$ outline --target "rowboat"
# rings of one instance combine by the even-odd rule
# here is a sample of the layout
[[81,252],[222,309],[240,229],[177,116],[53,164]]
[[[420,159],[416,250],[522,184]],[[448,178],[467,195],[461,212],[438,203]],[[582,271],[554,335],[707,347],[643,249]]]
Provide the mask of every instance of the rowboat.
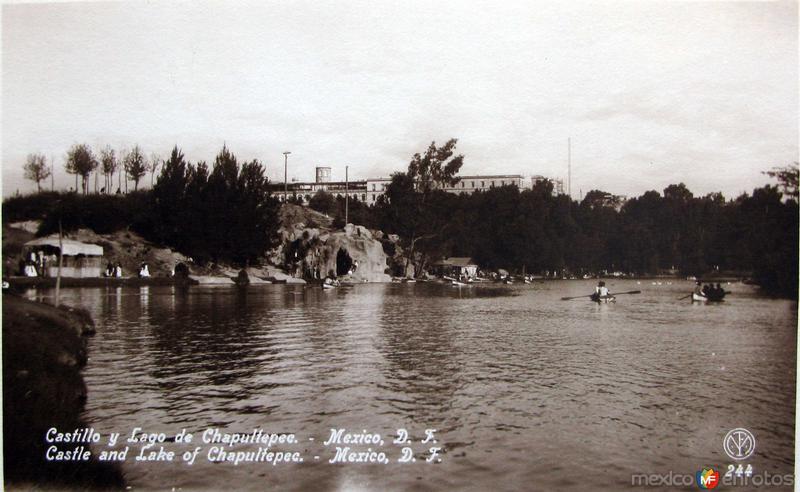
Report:
[[615,296],[611,295],[601,296],[597,294],[594,294],[590,296],[590,300],[593,302],[602,303],[606,303],[615,302],[616,298]]
[[692,293],[692,302],[722,302],[724,297],[724,293],[720,296],[705,296],[701,294]]
[[324,282],[323,280],[322,287],[324,289],[333,289],[339,286],[340,282],[337,280],[333,280],[329,278],[326,278]]

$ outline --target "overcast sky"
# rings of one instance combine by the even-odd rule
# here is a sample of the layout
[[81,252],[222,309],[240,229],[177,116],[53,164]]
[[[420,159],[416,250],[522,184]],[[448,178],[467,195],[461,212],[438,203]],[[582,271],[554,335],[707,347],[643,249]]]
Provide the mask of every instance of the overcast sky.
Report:
[[641,2],[629,3],[349,1],[313,2],[159,2],[8,4],[2,8],[2,158],[4,195],[34,190],[34,184],[21,178],[26,154],[38,151],[56,160],[56,187],[75,185],[63,171],[64,152],[75,142],[125,149],[135,144],[166,157],[175,143],[194,161],[212,159],[224,143],[242,160],[260,159],[273,179],[283,181],[283,150],[289,150],[289,177],[313,181],[315,165],[332,166],[334,179],[344,179],[344,165],[350,165],[350,179],[383,176],[405,169],[412,155],[434,141],[459,138],[458,150],[466,156],[462,174],[539,174],[567,179],[567,139],[572,138],[572,196],[596,188],[629,196],[683,181],[696,195],[718,190],[730,197],[770,181],[761,171],[798,161],[798,15],[796,2],[710,3]]

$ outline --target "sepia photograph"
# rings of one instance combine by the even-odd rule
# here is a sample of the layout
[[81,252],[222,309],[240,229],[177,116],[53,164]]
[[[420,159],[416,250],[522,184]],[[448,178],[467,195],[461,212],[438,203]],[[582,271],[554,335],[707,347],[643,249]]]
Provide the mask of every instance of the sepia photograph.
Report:
[[248,1],[242,0],[0,1],[2,249],[2,482],[5,491],[441,491],[800,490],[795,478],[798,304],[800,113],[798,1],[482,1]]

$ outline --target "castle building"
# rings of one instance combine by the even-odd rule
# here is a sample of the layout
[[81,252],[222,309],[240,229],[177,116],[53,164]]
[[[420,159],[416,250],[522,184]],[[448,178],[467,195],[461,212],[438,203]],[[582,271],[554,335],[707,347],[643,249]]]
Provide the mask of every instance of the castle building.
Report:
[[[350,199],[360,201],[370,205],[375,204],[380,196],[384,194],[391,181],[391,177],[369,178],[364,180],[342,181],[331,181],[331,167],[316,167],[316,178],[314,182],[299,182],[295,181],[285,184],[289,196],[302,198],[306,204],[318,191],[324,191],[338,198],[343,198],[346,194]],[[476,191],[486,191],[493,188],[513,185],[520,189],[525,189],[530,187],[526,178],[521,175],[473,175],[471,176],[459,176],[460,180],[454,185],[443,188],[444,192],[459,194],[470,194]],[[273,192],[279,200],[283,200],[284,183],[272,183]]]

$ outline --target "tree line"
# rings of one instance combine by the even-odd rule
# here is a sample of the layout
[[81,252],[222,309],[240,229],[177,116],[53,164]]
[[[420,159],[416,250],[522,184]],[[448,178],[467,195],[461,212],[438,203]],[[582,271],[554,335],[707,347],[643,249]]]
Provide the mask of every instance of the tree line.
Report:
[[[65,232],[87,227],[102,235],[129,228],[150,241],[173,248],[201,263],[214,262],[229,262],[239,265],[256,264],[261,261],[265,252],[276,245],[279,225],[279,202],[271,196],[264,166],[256,160],[240,163],[232,152],[224,146],[210,165],[203,161],[193,164],[188,162],[178,147],[174,147],[168,160],[160,162],[160,172],[151,189],[139,190],[134,178],[134,191],[124,194],[88,194],[87,178],[91,165],[86,163],[94,157],[84,146],[79,145],[70,150],[68,161],[78,163],[79,176],[83,176],[82,193],[41,192],[33,195],[15,197],[4,200],[4,221],[42,219],[38,235],[56,233],[60,226]],[[122,159],[129,176],[144,176],[145,158],[137,146]],[[113,152],[102,152],[100,162],[113,163]],[[115,170],[109,163],[109,178]]]
[[[64,171],[75,176],[75,192],[80,188],[82,194],[88,194],[90,190],[90,179],[93,174],[103,176],[102,192],[112,193],[115,174],[117,178],[117,193],[127,192],[128,181],[133,181],[134,191],[138,190],[139,182],[150,172],[152,186],[155,173],[164,162],[156,152],[146,157],[140,146],[136,145],[130,150],[118,153],[108,145],[99,151],[99,155],[95,153],[87,143],[74,144],[67,152],[64,161]],[[54,175],[54,163],[48,165],[46,157],[40,153],[34,153],[27,156],[23,169],[25,178],[34,182],[37,187],[37,191],[42,192],[42,183]]]
[[[621,204],[603,190],[592,190],[580,201],[554,192],[552,182],[540,181],[529,190],[508,186],[467,194],[445,193],[441,188],[455,185],[465,157],[455,152],[457,140],[453,139],[441,146],[432,143],[424,152],[414,155],[406,171],[393,174],[385,193],[372,205],[350,200],[348,221],[399,236],[398,244],[384,244],[389,252],[399,245],[402,260],[399,275],[419,274],[446,256],[470,256],[483,269],[556,275],[576,275],[618,272],[641,275],[667,272],[698,276],[728,272],[740,275],[750,275],[769,291],[797,296],[798,262],[798,164],[773,169],[764,173],[779,181],[729,200],[719,193],[696,196],[680,182],[660,191],[650,190]],[[4,201],[4,218],[21,220],[44,217],[41,234],[56,231],[59,218],[66,228],[89,227],[102,234],[129,227],[152,241],[175,248],[199,261],[231,261],[239,264],[258,263],[278,241],[279,203],[272,197],[263,166],[257,161],[240,163],[225,146],[211,164],[187,162],[176,146],[167,160],[160,162],[160,174],[150,190],[139,190],[123,196],[44,193]],[[110,177],[116,171],[114,151],[104,150],[95,164],[86,164],[94,158],[84,145],[71,148],[66,162],[83,180],[82,191],[87,193],[89,173],[98,166]],[[344,226],[344,200],[319,191],[308,205],[334,217],[334,227]],[[127,174],[141,178],[149,167],[137,146],[122,159]]]
[[[798,273],[798,164],[775,168],[764,173],[778,180],[778,185],[766,185],[730,200],[718,192],[696,197],[683,183],[670,185],[661,192],[652,190],[622,203],[607,191],[591,190],[581,201],[554,192],[553,183],[544,179],[528,189],[506,186],[462,195],[444,192],[441,188],[456,184],[464,156],[455,154],[456,139],[438,147],[433,142],[424,154],[415,154],[406,172],[395,173],[386,191],[373,207],[350,201],[350,216],[363,224],[399,236],[404,259],[403,269],[393,273],[410,276],[428,269],[437,261],[450,256],[471,257],[482,269],[555,275],[593,275],[616,272],[638,275],[665,273],[699,276],[728,274],[750,276],[768,291],[796,296]],[[342,220],[344,204],[320,191],[308,204]]]

